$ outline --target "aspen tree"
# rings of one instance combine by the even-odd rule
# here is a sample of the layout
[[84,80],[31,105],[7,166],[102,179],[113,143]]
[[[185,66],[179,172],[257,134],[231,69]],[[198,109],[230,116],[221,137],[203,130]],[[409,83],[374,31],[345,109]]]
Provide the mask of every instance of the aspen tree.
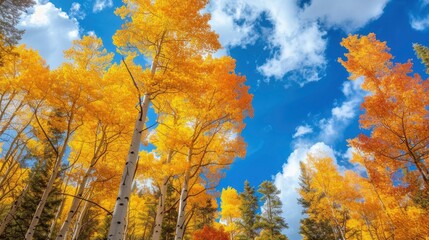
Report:
[[180,5],[173,1],[146,1],[124,0],[124,6],[118,9],[116,13],[126,20],[122,29],[117,31],[114,37],[114,44],[125,51],[134,49],[152,60],[151,69],[146,69],[144,78],[134,80],[138,94],[138,104],[139,108],[128,156],[125,165],[109,232],[108,239],[116,240],[121,239],[126,228],[126,212],[129,203],[133,178],[136,169],[141,140],[150,103],[157,95],[176,89],[180,89],[189,84],[183,84],[182,78],[177,76],[192,70],[187,68],[185,60],[192,56],[209,53],[218,49],[219,45],[216,34],[212,32],[208,22],[210,15],[201,13],[208,0],[190,0],[182,1]]

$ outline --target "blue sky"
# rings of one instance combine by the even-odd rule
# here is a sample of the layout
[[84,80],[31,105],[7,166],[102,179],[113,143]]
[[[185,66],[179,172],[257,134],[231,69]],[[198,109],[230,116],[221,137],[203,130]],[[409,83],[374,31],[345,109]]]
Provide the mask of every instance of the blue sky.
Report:
[[[335,158],[340,168],[353,168],[348,162],[350,155],[346,140],[355,136],[361,131],[358,125],[359,106],[365,94],[359,87],[359,81],[351,82],[347,80],[348,74],[336,60],[346,52],[340,45],[340,40],[350,34],[367,34],[373,31],[380,40],[387,41],[396,61],[403,62],[411,58],[415,64],[415,70],[426,77],[422,66],[413,54],[412,43],[429,44],[428,32],[429,24],[429,0],[272,0],[212,0],[206,10],[213,15],[210,23],[219,36],[224,49],[216,55],[228,54],[237,59],[237,71],[246,76],[254,98],[253,105],[255,113],[254,119],[247,119],[243,135],[248,145],[246,158],[235,162],[218,188],[231,186],[241,191],[245,180],[249,180],[252,185],[257,186],[264,180],[274,180],[280,190],[284,206],[284,216],[291,227],[286,232],[291,239],[300,239],[298,233],[300,210],[296,203],[299,171],[298,161],[304,161],[308,152],[322,152]],[[64,0],[40,1],[22,17],[20,27],[26,30],[22,42],[38,50],[53,69],[63,61],[61,52],[71,46],[71,41],[87,34],[95,34],[103,39],[105,46],[111,51],[115,51],[111,37],[121,24],[121,20],[113,14],[114,9],[120,5],[121,1],[103,0],[80,1]]]

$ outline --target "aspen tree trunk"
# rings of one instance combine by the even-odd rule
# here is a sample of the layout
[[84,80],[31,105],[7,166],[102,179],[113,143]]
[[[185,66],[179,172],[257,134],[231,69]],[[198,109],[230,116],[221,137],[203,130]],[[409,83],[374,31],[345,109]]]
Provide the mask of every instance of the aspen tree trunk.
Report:
[[94,155],[91,160],[90,165],[85,174],[78,188],[76,195],[78,197],[74,197],[69,211],[65,220],[57,236],[56,240],[61,240],[66,239],[67,233],[69,229],[71,222],[77,211],[82,197],[90,176],[91,176],[93,170],[98,160],[102,154],[101,153],[105,139],[105,134],[103,134],[99,144],[96,148]]
[[[88,201],[85,201],[85,203],[82,210],[76,223],[76,225],[72,238],[72,240],[77,240],[80,234],[82,226],[82,223],[88,208]],[[88,197],[89,198],[91,197],[91,193]],[[64,235],[64,239],[66,238]]]
[[168,183],[168,177],[165,177],[161,186],[160,190],[160,194],[159,201],[157,207],[157,211],[155,220],[155,224],[152,237],[152,240],[159,240],[161,235],[163,218],[164,217],[165,203],[167,191]]
[[[185,173],[185,180],[184,178],[183,186],[181,192],[179,206],[178,218],[176,226],[176,231],[175,240],[182,240],[184,235],[185,225],[185,219],[186,221],[185,213],[186,215],[185,209],[187,204],[188,192],[188,184],[190,176],[190,169],[188,168]],[[187,159],[190,160],[190,154]]]
[[[161,235],[162,228],[162,224],[165,212],[165,203],[167,196],[167,191],[169,179],[169,177],[164,177],[163,181],[162,179],[162,184],[160,188],[160,194],[155,221],[155,224],[152,237],[152,240],[159,240]],[[172,151],[170,151],[166,163],[170,163],[171,161],[172,155]]]
[[28,184],[27,185],[24,190],[18,198],[13,204],[7,214],[0,223],[0,235],[2,235],[6,227],[14,217],[18,208],[21,206],[22,202],[30,187]]
[[55,216],[52,222],[48,236],[48,239],[52,239],[51,238],[54,233],[55,229],[57,225],[57,221],[56,220],[60,218],[62,211],[63,213],[64,206],[64,202],[65,204],[66,199],[64,196],[60,204],[57,209]]
[[[133,179],[137,165],[138,155],[142,133],[143,132],[147,116],[148,109],[150,104],[150,96],[146,93],[142,102],[140,102],[141,108],[136,122],[126,163],[124,169],[118,195],[113,213],[108,235],[108,240],[121,240],[126,229],[126,215],[128,207]],[[164,31],[158,46],[158,50],[153,60],[151,68],[151,79],[154,78],[158,65],[158,61],[166,32]],[[140,91],[130,71],[131,77],[140,95]],[[127,69],[129,71],[128,66]]]
[[74,197],[69,211],[65,220],[61,227],[61,228],[56,238],[57,240],[61,240],[66,239],[67,233],[69,229],[71,222],[77,211],[82,197],[87,183],[90,175],[93,169],[93,167],[92,166],[87,169],[87,170],[78,188],[77,197]]
[[108,240],[119,240],[123,239],[123,235],[126,229],[126,218],[133,180],[137,165],[138,156],[141,138],[145,123],[150,102],[150,99],[148,95],[145,95],[142,103],[142,107],[136,122],[133,133],[132,140],[125,165],[121,180],[118,196],[116,200],[115,206],[109,231],[108,236]]
[[128,207],[125,219],[126,219],[126,225],[124,226],[127,226],[125,229],[124,233],[123,234],[123,239],[128,239],[126,238],[127,236],[128,226],[129,221],[130,209],[130,205],[129,203]]
[[55,166],[54,164],[53,172],[50,177],[49,181],[46,188],[43,193],[40,201],[36,209],[36,211],[33,217],[29,227],[25,235],[25,240],[32,240],[37,225],[41,216],[41,214],[45,206],[48,197],[51,191],[52,191],[53,185],[58,175],[61,165],[62,159],[66,150],[67,145],[70,137],[70,133],[71,131],[69,130],[62,146],[61,151],[58,155],[55,161]]
[[[54,233],[57,221],[55,220],[60,219],[61,214],[64,208],[64,205],[66,200],[66,196],[64,195],[63,194],[63,198],[57,211],[54,219],[51,225],[50,230],[48,235],[48,239],[52,239],[51,238]],[[70,177],[68,176],[65,182],[65,185],[63,193],[66,193],[67,188]]]

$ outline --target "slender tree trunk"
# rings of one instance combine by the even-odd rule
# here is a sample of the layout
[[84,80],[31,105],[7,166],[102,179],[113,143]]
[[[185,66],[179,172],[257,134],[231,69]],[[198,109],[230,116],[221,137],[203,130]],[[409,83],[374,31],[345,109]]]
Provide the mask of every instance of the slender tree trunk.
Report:
[[[72,238],[72,240],[77,240],[80,234],[82,227],[83,220],[88,209],[89,202],[87,201],[86,200],[82,209],[78,219],[76,223],[75,229]],[[88,197],[89,198],[91,197],[91,193]],[[65,240],[65,237],[64,238]]]
[[83,178],[78,187],[76,195],[78,197],[73,198],[71,206],[66,218],[59,231],[56,239],[61,240],[66,239],[67,233],[71,224],[73,218],[77,212],[85,189],[89,179],[93,171],[98,160],[105,152],[103,148],[104,144],[106,140],[106,135],[104,131],[100,141],[100,143],[95,147],[95,151],[88,168],[85,173]]
[[48,239],[52,239],[51,238],[55,231],[55,229],[57,225],[57,220],[60,219],[61,213],[63,212],[64,206],[64,202],[65,204],[66,199],[64,196],[60,204],[57,209],[54,220],[52,222],[48,236]]
[[55,181],[58,175],[61,165],[62,159],[65,153],[66,148],[70,137],[70,128],[67,132],[67,135],[62,146],[61,151],[56,158],[54,167],[48,183],[46,188],[43,193],[40,201],[33,216],[32,220],[28,229],[25,236],[25,240],[32,240],[35,230],[40,218],[48,197],[52,190]]
[[158,203],[157,210],[154,227],[152,238],[152,240],[159,240],[161,235],[162,228],[162,224],[165,212],[164,213],[165,207],[165,203],[168,185],[168,177],[165,177],[162,182],[162,184],[160,190],[160,195]]
[[83,195],[86,186],[90,175],[93,169],[93,167],[92,166],[87,169],[87,170],[78,188],[77,197],[74,197],[69,211],[65,220],[61,227],[61,228],[56,238],[57,240],[61,240],[66,239],[67,233],[71,224],[72,220],[76,213],[78,209],[81,199],[80,199]]
[[[126,214],[128,207],[133,179],[137,165],[138,155],[142,133],[143,132],[147,116],[148,109],[150,104],[150,96],[145,93],[143,101],[139,100],[141,109],[136,122],[128,155],[123,172],[118,195],[113,213],[108,235],[108,240],[121,240],[126,229]],[[151,79],[154,78],[158,67],[158,63],[165,36],[168,31],[163,31],[162,35],[157,47],[158,48],[155,56],[152,62],[151,71]],[[134,83],[140,96],[140,90],[131,73],[129,72]],[[129,71],[128,66],[127,69]]]
[[125,165],[121,180],[118,196],[116,200],[115,206],[109,231],[108,236],[108,240],[120,240],[123,238],[123,234],[126,229],[126,215],[128,207],[134,175],[136,170],[139,150],[141,138],[146,119],[150,101],[149,95],[145,95],[142,102],[141,111],[136,122],[128,155]]
[[10,209],[7,214],[0,223],[0,236],[2,235],[6,227],[14,217],[18,208],[21,206],[22,202],[30,187],[30,186],[28,183],[27,185],[21,194],[18,198],[12,205]]
[[[190,169],[188,168],[185,173],[185,177],[182,188],[180,197],[179,208],[177,223],[176,228],[176,233],[175,240],[182,240],[184,235],[185,228],[185,224],[186,216],[185,217],[186,212],[185,211],[187,203],[188,193],[188,184],[190,176]],[[190,157],[189,155],[188,158]]]
[[[162,179],[162,184],[160,188],[160,194],[155,221],[154,229],[153,231],[152,240],[159,240],[161,235],[162,227],[163,220],[165,212],[165,204],[167,197],[167,191],[169,179],[171,177],[164,177],[163,181]],[[171,162],[172,154],[172,152],[170,151],[166,162],[167,164]]]
[[[66,198],[64,194],[61,202],[59,207],[58,205],[58,209],[57,211],[53,222],[52,222],[48,236],[48,239],[51,239],[52,235],[54,234],[55,228],[57,224],[57,219],[60,219],[61,214],[64,208],[64,204],[66,200]],[[65,182],[65,186],[63,192],[64,193],[66,193],[69,180],[70,179],[69,176],[68,176]]]

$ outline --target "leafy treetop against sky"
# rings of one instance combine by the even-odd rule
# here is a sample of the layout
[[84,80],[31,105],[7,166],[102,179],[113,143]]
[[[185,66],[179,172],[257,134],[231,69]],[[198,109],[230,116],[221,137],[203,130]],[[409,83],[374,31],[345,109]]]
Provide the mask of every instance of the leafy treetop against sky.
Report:
[[[334,156],[340,168],[354,168],[348,161],[351,155],[346,140],[358,134],[358,117],[362,100],[366,93],[359,87],[360,81],[347,81],[348,74],[336,59],[343,57],[346,50],[340,46],[341,39],[350,34],[367,34],[374,31],[380,41],[387,41],[396,62],[406,62],[410,57],[415,65],[414,70],[426,77],[423,66],[413,53],[412,42],[428,46],[427,30],[429,26],[429,1],[423,0],[406,1],[402,0],[305,0],[297,1],[285,0],[216,0],[209,3],[205,10],[211,13],[211,26],[219,35],[220,42],[225,47],[215,55],[230,55],[237,60],[237,71],[246,76],[250,91],[253,95],[254,119],[247,119],[243,136],[247,144],[247,155],[245,159],[236,161],[219,185],[219,189],[231,186],[241,191],[246,178],[254,187],[267,179],[273,179],[280,190],[283,201],[284,215],[289,225],[288,234],[292,240],[298,236],[299,220],[301,209],[293,199],[297,198],[299,163],[310,151],[322,151],[328,156]],[[37,0],[37,4],[22,17],[19,28],[26,31],[21,42],[39,51],[53,70],[64,60],[62,51],[71,47],[71,42],[85,35],[95,35],[102,38],[107,50],[114,52],[115,48],[112,42],[112,35],[121,27],[122,21],[113,11],[121,5],[120,1],[104,0],[82,1]],[[121,57],[116,55],[116,62]]]

